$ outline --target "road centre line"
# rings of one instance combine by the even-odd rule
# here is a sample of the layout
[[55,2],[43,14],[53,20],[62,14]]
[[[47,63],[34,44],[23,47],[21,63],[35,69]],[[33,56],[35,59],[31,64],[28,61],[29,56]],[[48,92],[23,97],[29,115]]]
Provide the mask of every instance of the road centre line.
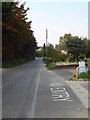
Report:
[[35,91],[35,94],[33,100],[32,105],[31,109],[32,108],[30,115],[30,118],[33,118],[35,109],[35,106],[37,95],[38,88],[40,79],[40,73],[41,73],[40,71],[37,79],[37,83]]

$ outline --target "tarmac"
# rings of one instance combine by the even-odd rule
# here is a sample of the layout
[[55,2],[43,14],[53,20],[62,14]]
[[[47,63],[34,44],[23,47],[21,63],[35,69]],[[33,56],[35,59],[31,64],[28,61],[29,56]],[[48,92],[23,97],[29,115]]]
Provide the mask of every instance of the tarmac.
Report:
[[86,110],[88,110],[88,117],[90,120],[90,81],[83,81],[83,78],[82,80],[70,81],[66,81],[66,82],[71,88],[78,97],[83,104]]
[[79,98],[84,105],[87,110],[88,108],[88,91],[86,87],[85,89],[84,85],[86,85],[87,82],[87,86],[88,86],[88,82],[86,81],[85,80],[86,83],[82,83],[84,84],[80,83],[84,81],[79,82],[81,81],[66,81],[66,82],[71,88]]
[[[71,80],[67,81],[66,82],[74,92],[78,97],[83,104],[86,110],[87,108],[89,116],[90,119],[90,101],[89,103],[90,99],[90,81],[85,81],[82,79],[78,80],[72,81]],[[4,70],[4,69],[3,68],[3,70]]]

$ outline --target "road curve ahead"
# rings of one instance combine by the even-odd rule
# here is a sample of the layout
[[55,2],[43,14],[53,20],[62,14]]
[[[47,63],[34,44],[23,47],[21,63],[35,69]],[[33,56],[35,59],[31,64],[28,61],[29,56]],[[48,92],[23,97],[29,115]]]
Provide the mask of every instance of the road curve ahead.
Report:
[[88,114],[86,109],[85,109],[83,105],[79,99],[72,90],[66,83],[64,78],[57,75],[55,72],[47,70],[44,65],[42,61],[42,59],[37,59],[33,61],[23,65],[13,68],[3,71],[2,78],[2,87],[3,85],[2,94],[2,112],[3,118],[88,118]]

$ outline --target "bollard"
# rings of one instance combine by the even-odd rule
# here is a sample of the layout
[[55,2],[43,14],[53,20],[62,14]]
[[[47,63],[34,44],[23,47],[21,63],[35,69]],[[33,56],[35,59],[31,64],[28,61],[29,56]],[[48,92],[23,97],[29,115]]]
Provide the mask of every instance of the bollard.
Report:
[[77,80],[77,76],[75,70],[73,70],[73,76],[72,80]]

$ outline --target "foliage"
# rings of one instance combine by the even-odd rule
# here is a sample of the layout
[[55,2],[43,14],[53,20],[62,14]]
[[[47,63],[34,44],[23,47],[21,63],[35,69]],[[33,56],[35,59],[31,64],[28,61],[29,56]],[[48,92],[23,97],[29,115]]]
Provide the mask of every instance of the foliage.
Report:
[[67,39],[66,43],[68,52],[69,54],[73,55],[74,60],[77,59],[78,59],[79,55],[84,54],[82,55],[86,54],[87,48],[87,46],[86,46],[84,41],[82,40],[81,39],[81,38],[75,36],[73,37],[72,37],[68,39]]
[[[21,4],[20,7],[18,2],[16,2],[11,5],[10,3],[5,3],[5,1],[2,5],[3,13],[2,18],[3,22],[2,27],[2,53],[3,53],[2,55],[3,63],[7,62],[5,61],[10,61],[16,59],[32,58],[32,60],[35,56],[36,42],[35,38],[33,34],[33,31],[31,29],[31,21],[27,22],[26,20],[28,19],[27,16],[27,12],[29,9],[30,8],[25,9],[24,6],[24,4]],[[3,9],[5,8],[6,10]],[[9,12],[4,12],[7,11]],[[9,14],[9,19],[8,17]],[[6,5],[6,9],[5,7]]]
[[47,49],[47,53],[46,53],[48,58],[54,58],[56,52],[52,44],[50,44],[45,48]]
[[43,51],[41,50],[36,50],[36,55],[34,56],[41,58],[39,57],[43,57]]
[[69,62],[74,62],[74,58],[71,56],[68,57]]
[[65,61],[67,57],[67,55],[60,53],[57,52],[55,55],[56,62],[58,62]]
[[44,57],[43,61],[46,61],[46,64],[53,63],[51,62],[56,62],[65,61],[67,57],[67,55],[57,52],[54,48],[52,44],[49,44],[47,47],[47,54],[46,58]]
[[87,44],[85,41],[86,44],[88,49],[86,53],[86,57],[89,58],[90,58],[90,41],[88,40],[87,39]]
[[89,80],[90,80],[90,71],[86,72],[87,73],[83,72],[77,77],[80,79],[85,78]]
[[86,57],[85,56],[84,54],[80,54],[78,58],[81,60],[82,60]]
[[52,63],[47,64],[48,71],[49,70],[51,70],[55,68],[56,66],[56,64],[54,62]]
[[65,38],[61,36],[60,39],[59,44],[60,50],[65,50],[66,52],[66,45]]
[[2,14],[3,18],[2,16],[2,21],[5,23],[9,21],[11,18],[12,5],[15,3],[12,2],[2,2]]
[[27,58],[29,59],[22,58],[24,59],[15,59],[12,61],[8,61],[2,65],[2,68],[9,68],[13,67],[27,63],[27,62],[32,60],[32,58]]
[[55,61],[54,60],[53,58],[46,58],[45,61],[46,64],[49,64]]

